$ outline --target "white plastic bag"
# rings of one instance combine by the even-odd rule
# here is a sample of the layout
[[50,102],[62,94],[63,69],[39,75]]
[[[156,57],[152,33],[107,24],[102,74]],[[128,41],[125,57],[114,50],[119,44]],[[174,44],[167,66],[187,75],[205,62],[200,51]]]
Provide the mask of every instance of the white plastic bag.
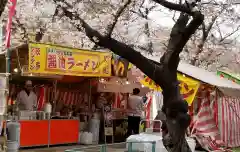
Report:
[[92,133],[88,132],[83,132],[81,136],[80,134],[80,143],[83,144],[88,145],[92,144],[92,140],[93,136]]
[[85,143],[86,133],[85,132],[81,132],[80,135],[80,143],[83,144]]
[[93,138],[92,141],[94,144],[98,144],[99,138],[99,134],[100,124],[100,120],[98,119],[91,119],[89,125],[90,123],[89,128],[89,130],[92,134]]
[[88,132],[87,135],[87,139],[86,144],[88,145],[92,144],[93,136],[94,135],[90,132]]

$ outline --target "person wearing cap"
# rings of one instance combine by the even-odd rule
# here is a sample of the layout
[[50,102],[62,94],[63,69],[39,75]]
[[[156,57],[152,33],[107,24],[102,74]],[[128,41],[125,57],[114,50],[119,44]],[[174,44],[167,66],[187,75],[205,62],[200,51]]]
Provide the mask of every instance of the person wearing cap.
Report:
[[140,95],[139,97],[140,89],[136,88],[134,90],[133,88],[133,93],[130,97],[129,95],[128,106],[128,133],[127,131],[128,136],[132,135],[133,134],[138,134],[139,132],[139,127],[143,110],[144,105],[143,103],[143,99]]
[[20,111],[21,110],[27,110],[31,111],[36,110],[37,101],[37,97],[35,93],[32,90],[32,81],[29,80],[25,82],[25,85],[23,90],[19,92],[19,94],[17,96],[17,103]]

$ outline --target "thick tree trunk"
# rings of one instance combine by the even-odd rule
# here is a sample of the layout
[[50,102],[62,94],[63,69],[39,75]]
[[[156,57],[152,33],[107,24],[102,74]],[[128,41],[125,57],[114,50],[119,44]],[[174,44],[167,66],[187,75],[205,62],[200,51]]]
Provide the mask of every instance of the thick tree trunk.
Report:
[[[73,13],[67,10],[67,7],[61,6],[65,16],[69,18],[73,21],[75,20],[81,22],[81,24],[74,24],[79,31],[83,31],[84,30],[89,39],[99,46],[107,48],[117,54],[126,59],[132,63],[153,80],[162,88],[163,92],[164,101],[163,109],[162,109],[166,116],[166,120],[163,120],[163,142],[168,151],[175,152],[189,152],[191,151],[186,141],[185,136],[186,130],[190,123],[190,116],[187,114],[188,110],[188,105],[183,99],[180,93],[177,77],[177,69],[179,62],[179,55],[183,49],[183,48],[191,36],[198,28],[202,24],[204,17],[200,12],[192,12],[189,8],[184,5],[175,4],[162,0],[153,0],[160,3],[164,6],[168,8],[184,12],[180,16],[172,29],[170,36],[168,47],[166,52],[161,58],[159,63],[148,59],[135,50],[129,46],[114,39],[108,36],[103,36],[97,31],[90,27],[77,13]],[[189,14],[194,18],[189,22],[190,17]]]

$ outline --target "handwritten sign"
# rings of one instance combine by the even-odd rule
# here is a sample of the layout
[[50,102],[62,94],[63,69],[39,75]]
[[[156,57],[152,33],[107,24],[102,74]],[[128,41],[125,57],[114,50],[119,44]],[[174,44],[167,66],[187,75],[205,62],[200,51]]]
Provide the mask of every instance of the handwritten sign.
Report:
[[[189,105],[191,105],[194,99],[200,85],[200,82],[189,77],[183,76],[183,75],[178,73],[177,76],[178,79],[180,83],[179,85],[181,94],[182,94],[182,97],[187,101]],[[151,89],[159,91],[162,91],[159,85],[158,85],[152,80],[149,77],[145,76],[141,81],[140,79],[140,83],[145,86]]]
[[111,58],[112,54],[110,53],[91,51],[75,49],[71,48],[52,45],[41,44],[33,43],[29,43],[29,72],[33,73],[61,75],[85,76],[111,76]]
[[130,68],[128,68],[130,63],[125,59],[123,58],[115,58],[113,55],[112,64],[112,75],[115,76],[122,77],[126,77],[127,75],[128,69]]

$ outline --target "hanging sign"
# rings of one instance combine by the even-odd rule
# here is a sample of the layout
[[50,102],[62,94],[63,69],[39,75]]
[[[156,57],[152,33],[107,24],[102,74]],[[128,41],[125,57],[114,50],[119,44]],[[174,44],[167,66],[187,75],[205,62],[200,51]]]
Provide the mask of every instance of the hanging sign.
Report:
[[17,4],[17,0],[8,0],[9,4],[10,4],[9,7],[8,19],[6,29],[6,36],[5,47],[8,48],[10,47],[11,29],[12,25],[12,19],[14,16],[16,11],[15,8]]
[[127,73],[130,68],[132,64],[125,59],[118,56],[114,54],[112,60],[112,76],[123,77],[127,77]]
[[[198,89],[200,85],[200,82],[188,77],[184,76],[183,75],[178,73],[177,76],[178,79],[180,83],[179,85],[181,94],[182,94],[182,97],[187,101],[189,105],[191,105],[194,99]],[[159,85],[158,85],[152,80],[148,77],[146,75],[144,78],[140,80],[140,83],[145,86],[151,89],[158,91],[162,91]]]
[[44,44],[34,43],[29,43],[29,72],[32,73],[48,74],[61,75],[84,76],[111,76],[111,60],[112,54],[110,53],[82,50],[65,47]]
[[235,83],[240,84],[240,75],[239,74],[235,74],[230,72],[218,70],[217,73],[217,75],[223,78],[225,78]]

